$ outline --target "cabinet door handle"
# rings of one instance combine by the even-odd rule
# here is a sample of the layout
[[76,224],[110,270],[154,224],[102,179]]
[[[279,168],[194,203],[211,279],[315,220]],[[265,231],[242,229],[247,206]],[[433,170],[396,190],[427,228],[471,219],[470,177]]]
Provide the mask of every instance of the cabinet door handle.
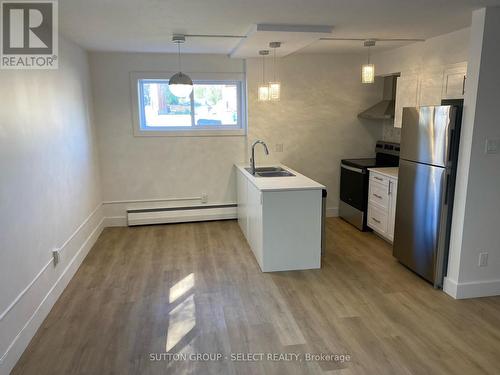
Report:
[[382,178],[375,176],[374,177],[375,179],[381,181],[383,181],[383,178]]
[[389,180],[388,191],[388,195],[391,195],[392,193],[392,181]]
[[378,220],[372,217],[372,220],[379,224],[381,224],[381,221]]
[[462,95],[466,94],[465,93],[465,91],[466,77],[464,74],[463,80]]
[[382,196],[381,196],[377,194],[373,193],[373,197],[374,196],[377,198],[382,199]]

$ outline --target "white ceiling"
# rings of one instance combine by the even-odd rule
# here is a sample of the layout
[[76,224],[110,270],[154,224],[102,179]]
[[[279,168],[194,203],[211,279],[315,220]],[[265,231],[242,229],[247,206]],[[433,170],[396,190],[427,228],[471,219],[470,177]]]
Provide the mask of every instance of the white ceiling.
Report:
[[[257,23],[312,25],[333,25],[332,36],[346,38],[427,38],[464,28],[470,24],[472,10],[488,5],[500,5],[500,0],[306,0],[60,0],[59,4],[60,18],[60,29],[63,34],[89,50],[144,52],[175,52],[177,47],[170,42],[172,33],[246,35]],[[230,54],[240,43],[239,39],[223,38],[219,39],[189,38],[182,48],[185,53],[213,53]],[[362,51],[362,42],[315,41],[299,52],[326,53]],[[376,44],[375,50],[398,46],[402,43],[381,43]],[[262,40],[263,46],[254,46],[259,49],[267,48],[267,41]]]

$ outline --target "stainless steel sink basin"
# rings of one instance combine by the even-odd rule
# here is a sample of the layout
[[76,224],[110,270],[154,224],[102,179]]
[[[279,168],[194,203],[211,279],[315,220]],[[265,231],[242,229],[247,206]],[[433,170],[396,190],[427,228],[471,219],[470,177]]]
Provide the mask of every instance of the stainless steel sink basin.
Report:
[[[261,172],[277,172],[284,171],[286,170],[278,166],[272,166],[270,167],[256,167],[255,170],[256,173]],[[251,168],[245,168],[247,171],[251,173]]]
[[[274,166],[276,167],[261,167],[255,168],[255,176],[258,177],[288,177],[295,176],[294,174],[278,166]],[[250,173],[251,173],[251,168],[244,168]]]
[[288,171],[284,170],[282,171],[278,171],[262,172],[258,172],[255,174],[259,177],[289,177],[296,176],[292,173]]

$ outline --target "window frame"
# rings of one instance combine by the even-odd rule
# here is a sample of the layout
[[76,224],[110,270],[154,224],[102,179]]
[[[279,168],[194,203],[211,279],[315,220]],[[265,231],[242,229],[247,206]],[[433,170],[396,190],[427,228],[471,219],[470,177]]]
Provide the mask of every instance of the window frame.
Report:
[[237,125],[195,125],[195,119],[196,115],[194,111],[194,94],[191,94],[192,127],[188,128],[183,126],[175,127],[158,127],[146,129],[145,123],[142,89],[141,81],[160,82],[168,81],[175,72],[132,72],[130,75],[131,91],[133,126],[133,136],[154,136],[181,137],[231,136],[246,136],[247,132],[247,99],[245,73],[188,73],[195,84],[236,84],[238,96],[238,121]]

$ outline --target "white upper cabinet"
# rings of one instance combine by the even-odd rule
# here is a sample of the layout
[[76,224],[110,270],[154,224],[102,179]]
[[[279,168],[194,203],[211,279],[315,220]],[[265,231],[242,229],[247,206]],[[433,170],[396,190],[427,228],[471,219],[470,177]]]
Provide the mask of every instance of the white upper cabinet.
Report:
[[402,124],[402,111],[404,107],[440,105],[442,99],[461,99],[464,97],[466,78],[467,63],[464,62],[430,69],[426,69],[419,73],[411,72],[402,72],[400,77],[397,78],[394,127],[401,128]]
[[418,100],[419,78],[418,74],[406,74],[402,73],[400,77],[397,78],[395,109],[394,127],[401,128],[402,124],[402,109],[405,107],[413,107],[418,105]]
[[442,97],[443,77],[443,69],[428,71],[422,73],[420,77],[420,84],[419,97],[418,106],[429,106],[440,105]]
[[467,65],[466,63],[462,63],[447,67],[444,72],[443,88],[442,93],[442,99],[461,99],[464,97],[466,80]]

